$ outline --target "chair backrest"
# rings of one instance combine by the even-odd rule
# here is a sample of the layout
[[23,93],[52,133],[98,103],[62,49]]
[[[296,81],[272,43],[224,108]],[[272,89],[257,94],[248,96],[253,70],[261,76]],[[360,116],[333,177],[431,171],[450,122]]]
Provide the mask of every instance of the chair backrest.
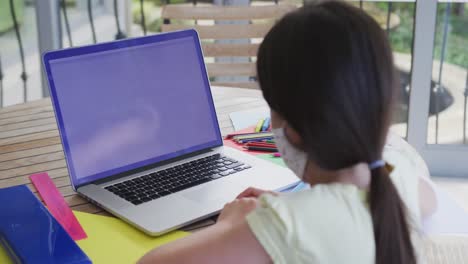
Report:
[[[197,30],[201,39],[208,72],[213,85],[249,88],[257,88],[258,86],[255,80],[256,73],[255,64],[255,59],[260,42],[272,26],[274,22],[288,12],[295,9],[296,6],[289,4],[275,4],[273,3],[269,5],[253,6],[225,6],[203,5],[170,4],[163,7],[162,16],[165,22],[162,26],[162,32],[193,28]],[[231,82],[215,81],[219,77],[225,77],[237,76],[244,76],[247,81],[235,82]],[[241,62],[233,62],[229,63],[216,61],[221,57],[242,57],[246,59]],[[246,21],[246,24],[226,24],[216,23],[216,21]],[[240,39],[248,40],[241,43],[226,43],[221,40],[238,40]]]

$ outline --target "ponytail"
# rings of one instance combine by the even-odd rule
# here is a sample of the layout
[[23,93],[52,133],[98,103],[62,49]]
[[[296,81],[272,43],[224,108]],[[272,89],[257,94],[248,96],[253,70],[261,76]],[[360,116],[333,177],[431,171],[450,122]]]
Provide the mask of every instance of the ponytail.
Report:
[[404,264],[415,264],[416,260],[415,253],[411,242],[408,221],[406,215],[406,209],[400,197],[396,188],[391,180],[389,175],[391,169],[389,165],[372,170],[371,184],[368,199],[370,206],[370,210],[373,222],[376,251],[376,264],[391,264],[395,263]]
[[[317,1],[287,14],[273,26],[259,47],[257,59],[257,76],[264,97],[271,109],[280,114],[302,137],[304,150],[321,167],[328,170],[336,170],[348,167],[362,161],[372,162],[378,159],[384,145],[398,93],[399,85],[398,76],[394,66],[392,51],[386,34],[372,17],[361,10],[342,1]],[[416,258],[411,241],[405,206],[390,178],[388,168],[381,167],[373,170],[368,201],[373,222],[376,248],[376,264],[416,264]]]

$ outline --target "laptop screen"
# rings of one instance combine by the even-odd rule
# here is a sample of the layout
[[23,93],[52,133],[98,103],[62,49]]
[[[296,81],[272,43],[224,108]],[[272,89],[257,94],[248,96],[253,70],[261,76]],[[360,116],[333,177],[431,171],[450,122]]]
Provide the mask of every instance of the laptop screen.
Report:
[[46,54],[44,58],[63,146],[73,186],[78,186],[99,179],[204,149],[222,145],[221,137],[198,38],[194,31],[178,32],[52,52]]

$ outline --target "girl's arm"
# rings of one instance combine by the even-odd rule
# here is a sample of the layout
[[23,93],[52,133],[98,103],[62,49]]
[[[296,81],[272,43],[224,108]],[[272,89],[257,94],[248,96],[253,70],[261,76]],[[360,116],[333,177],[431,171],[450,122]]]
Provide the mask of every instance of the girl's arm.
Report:
[[236,263],[270,263],[271,261],[269,257],[248,226],[245,216],[257,206],[256,199],[250,198],[245,198],[236,200],[226,205],[221,214],[216,224],[203,230],[164,246],[154,249],[144,256],[139,262],[139,264],[156,263],[165,263],[169,264],[174,263],[220,263],[225,264]]
[[437,207],[437,200],[436,195],[434,189],[434,185],[428,177],[420,177],[419,180],[419,205],[422,219],[424,219],[430,216],[436,211]]
[[391,147],[396,147],[399,151],[405,158],[411,159],[418,169],[417,175],[418,179],[418,191],[419,207],[422,219],[426,218],[434,213],[437,208],[437,200],[435,191],[435,187],[434,183],[430,180],[430,173],[428,168],[425,162],[420,155],[409,143],[393,132],[390,131],[387,138],[387,144]]
[[413,161],[417,164],[421,171],[418,180],[419,206],[420,210],[421,218],[424,219],[432,215],[436,211],[437,207],[437,199],[435,191],[435,186],[431,179],[429,170],[425,162],[416,150],[410,145],[406,141],[402,140],[403,144],[407,148],[409,153],[412,153]]

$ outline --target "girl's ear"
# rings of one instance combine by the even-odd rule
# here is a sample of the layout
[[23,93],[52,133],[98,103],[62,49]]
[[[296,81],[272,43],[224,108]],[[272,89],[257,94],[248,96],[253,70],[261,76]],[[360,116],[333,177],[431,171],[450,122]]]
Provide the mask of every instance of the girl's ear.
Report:
[[286,123],[284,119],[275,111],[271,109],[270,111],[271,123],[272,128],[277,128],[284,127]]
[[284,127],[285,131],[286,132],[284,132],[287,138],[290,142],[293,145],[297,147],[302,149],[303,143],[302,137],[300,135],[295,129],[289,126],[290,125],[286,123]]
[[279,128],[283,127],[285,131],[285,134],[288,139],[290,143],[297,147],[301,147],[303,143],[302,138],[296,130],[289,126],[288,122],[279,114],[273,110],[271,108],[270,112],[272,128]]

